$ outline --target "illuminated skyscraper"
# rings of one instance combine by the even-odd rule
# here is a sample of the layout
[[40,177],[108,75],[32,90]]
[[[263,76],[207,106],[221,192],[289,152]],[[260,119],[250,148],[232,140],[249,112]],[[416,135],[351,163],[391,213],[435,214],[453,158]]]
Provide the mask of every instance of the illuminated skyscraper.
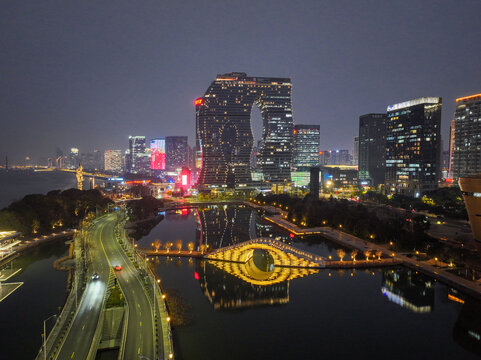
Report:
[[203,97],[196,100],[196,130],[197,142],[201,150],[202,168],[197,183],[200,188],[221,187],[246,187],[252,183],[250,160],[253,143],[253,135],[251,129],[251,109],[254,104],[260,108],[263,120],[263,145],[258,154],[258,165],[266,181],[277,183],[290,181],[290,173],[292,162],[292,138],[293,126],[291,102],[291,81],[287,78],[273,78],[249,77],[244,73],[230,73],[219,76],[213,81]]
[[79,166],[80,158],[79,153],[79,149],[77,148],[72,148],[70,149],[69,162],[69,168],[71,169],[75,169]]
[[418,197],[429,191],[437,189],[437,183],[440,176],[440,130],[442,99],[437,97],[424,97],[388,106],[387,111],[386,156],[386,190],[390,193],[398,193]]
[[188,144],[188,136],[168,136],[165,138],[166,154],[166,168],[169,170],[173,170],[187,166],[188,166],[188,151],[189,153]]
[[481,173],[481,94],[477,94],[456,99],[456,109],[452,129],[452,162],[451,169],[453,178],[456,179],[467,176],[472,176]]
[[[131,173],[140,173],[144,172],[145,168],[146,141],[145,136],[129,136],[129,160],[128,158],[129,168],[126,170]],[[149,165],[147,169],[151,166]]]
[[359,144],[358,167],[358,178],[361,185],[367,185],[376,186],[380,184],[384,184],[385,178],[386,133],[386,114],[366,114],[359,117]]
[[154,139],[150,141],[150,170],[166,170],[166,138],[157,138],[159,139]]
[[123,166],[122,151],[120,150],[107,150],[104,154],[104,167],[106,171],[121,172]]
[[294,142],[292,166],[294,170],[299,170],[305,167],[309,172],[308,168],[320,165],[319,164],[320,129],[320,125],[295,125],[293,132],[293,140]]

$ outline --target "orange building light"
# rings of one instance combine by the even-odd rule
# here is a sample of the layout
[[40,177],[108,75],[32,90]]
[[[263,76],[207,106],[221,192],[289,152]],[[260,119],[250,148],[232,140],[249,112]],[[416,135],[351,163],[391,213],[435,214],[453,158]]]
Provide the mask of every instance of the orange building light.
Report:
[[203,98],[200,98],[196,99],[194,103],[196,105],[194,106],[202,105],[203,101]]
[[473,95],[471,95],[459,98],[456,99],[456,102],[462,101],[469,100],[477,98],[481,98],[481,93]]

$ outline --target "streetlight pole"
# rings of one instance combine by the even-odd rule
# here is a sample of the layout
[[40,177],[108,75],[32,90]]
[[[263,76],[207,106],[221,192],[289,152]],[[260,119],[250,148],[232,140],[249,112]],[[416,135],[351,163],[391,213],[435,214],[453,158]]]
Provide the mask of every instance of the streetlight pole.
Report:
[[55,314],[53,315],[52,315],[43,321],[43,346],[44,360],[46,360],[47,356],[46,351],[46,340],[47,336],[46,331],[46,320],[47,322],[50,318],[58,316]]

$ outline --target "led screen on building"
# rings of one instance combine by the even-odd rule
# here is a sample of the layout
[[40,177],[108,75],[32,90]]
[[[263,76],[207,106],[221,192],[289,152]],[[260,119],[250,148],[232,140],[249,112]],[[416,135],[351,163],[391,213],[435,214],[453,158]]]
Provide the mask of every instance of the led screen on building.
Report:
[[151,152],[151,169],[154,170],[165,170],[165,139],[153,139],[150,144]]

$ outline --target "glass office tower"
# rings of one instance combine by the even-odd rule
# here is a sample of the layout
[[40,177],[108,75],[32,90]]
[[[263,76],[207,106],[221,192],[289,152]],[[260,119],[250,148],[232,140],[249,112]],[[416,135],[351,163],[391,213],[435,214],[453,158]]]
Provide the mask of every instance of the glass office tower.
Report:
[[452,127],[452,158],[451,171],[454,179],[458,179],[462,177],[471,176],[481,173],[481,94],[477,94],[456,99],[456,108],[455,115]]
[[385,179],[385,165],[386,143],[386,114],[376,114],[372,113],[360,116],[359,121],[359,135],[358,139],[359,143],[358,168],[358,178],[361,185],[377,186],[384,183]]
[[440,177],[440,131],[442,99],[437,97],[425,97],[388,106],[387,111],[386,156],[386,169],[385,173],[386,189],[387,193],[397,193],[410,196],[419,197],[429,191],[437,189],[437,184]]
[[292,164],[293,170],[299,170],[303,168],[308,168],[319,165],[320,128],[320,125],[294,125],[293,138],[294,143],[293,152],[293,159]]

